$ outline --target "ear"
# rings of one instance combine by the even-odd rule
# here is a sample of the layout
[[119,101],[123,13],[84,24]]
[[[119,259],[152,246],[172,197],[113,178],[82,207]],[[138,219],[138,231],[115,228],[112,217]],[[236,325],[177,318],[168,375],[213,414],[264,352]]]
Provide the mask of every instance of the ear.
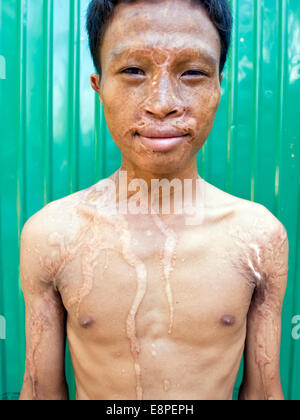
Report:
[[100,78],[99,74],[92,74],[90,78],[91,86],[94,91],[98,93],[100,102],[102,103],[102,95],[100,83]]

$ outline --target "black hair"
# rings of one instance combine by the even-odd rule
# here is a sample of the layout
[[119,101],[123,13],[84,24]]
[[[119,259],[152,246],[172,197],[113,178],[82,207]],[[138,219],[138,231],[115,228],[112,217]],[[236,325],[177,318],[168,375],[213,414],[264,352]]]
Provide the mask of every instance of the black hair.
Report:
[[[87,12],[87,29],[89,37],[89,45],[94,64],[97,71],[101,76],[101,67],[99,50],[100,50],[107,26],[113,15],[114,8],[120,3],[133,3],[139,0],[92,0],[89,5]],[[228,0],[192,0],[196,3],[204,7],[217,30],[219,34],[221,43],[220,74],[223,70],[227,57],[231,38],[232,26],[233,20]]]

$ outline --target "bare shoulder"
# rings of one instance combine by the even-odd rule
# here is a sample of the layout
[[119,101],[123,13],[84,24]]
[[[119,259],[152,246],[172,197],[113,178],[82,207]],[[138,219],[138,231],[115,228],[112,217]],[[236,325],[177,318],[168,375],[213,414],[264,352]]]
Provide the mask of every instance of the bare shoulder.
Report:
[[[245,268],[245,272],[251,271],[255,279],[262,285],[272,285],[279,290],[284,290],[286,284],[289,267],[289,244],[287,232],[285,227],[279,219],[268,209],[264,205],[244,199],[236,197],[219,190],[217,191],[215,197],[219,196],[219,202],[223,203],[224,208],[229,208],[231,216],[228,220],[227,224],[226,234],[232,238],[235,245],[235,251],[237,258],[238,264]],[[262,279],[269,279],[264,283]]]
[[285,227],[282,223],[271,211],[261,204],[226,194],[226,198],[223,197],[234,210],[228,226],[228,232],[233,239],[241,259],[246,258],[243,265],[247,267],[250,259],[253,272],[256,275],[261,269],[261,279],[265,274],[268,279],[269,283],[278,284],[285,284],[288,272],[289,252],[289,244],[287,232]]
[[278,235],[287,237],[287,233],[285,227],[275,215],[263,205],[255,202],[237,197],[225,192],[210,184],[206,184],[207,195],[209,204],[218,208],[223,208],[230,209],[233,216],[230,222],[233,226],[235,225],[239,228],[254,234],[258,233],[261,239],[267,239],[273,236],[278,236]]
[[101,208],[103,202],[107,201],[106,193],[107,179],[104,179],[96,184],[52,202],[48,204],[30,218],[24,225],[22,233],[22,238],[24,239],[29,237],[36,242],[42,243],[42,248],[47,252],[47,245],[53,246],[58,240],[58,238],[63,238],[65,243],[74,241],[84,222],[84,215],[89,213],[89,210],[94,211],[97,207]]
[[101,190],[99,183],[90,187],[49,203],[27,220],[24,226],[22,232],[21,240],[34,243],[40,247],[40,252],[45,255],[49,254],[49,246],[52,250],[57,245],[66,247],[68,243],[74,242],[83,223],[82,208],[92,207],[96,200],[101,201]]
[[77,205],[80,201],[80,193],[76,193],[54,201],[49,203],[28,219],[23,228],[22,236],[36,235],[42,239],[56,232],[62,234],[62,233],[66,234],[73,221],[74,223],[74,211]]
[[280,238],[283,240],[287,240],[287,232],[282,222],[266,207],[262,204],[242,199],[237,202],[237,216],[242,224],[247,228],[251,229],[254,235],[258,235],[261,241],[265,241],[267,243],[273,240],[276,240]]
[[21,236],[21,250],[20,254],[21,272],[23,276],[23,282],[29,281],[29,278],[42,280],[43,283],[48,283],[53,281],[66,258],[68,251],[69,244],[76,240],[76,236],[80,228],[81,222],[76,210],[82,201],[83,190],[48,204],[28,219],[23,228]]

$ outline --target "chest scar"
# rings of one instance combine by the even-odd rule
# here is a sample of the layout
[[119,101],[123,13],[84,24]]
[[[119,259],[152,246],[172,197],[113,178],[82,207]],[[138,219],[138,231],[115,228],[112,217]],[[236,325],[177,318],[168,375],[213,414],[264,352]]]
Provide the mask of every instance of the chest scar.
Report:
[[172,332],[174,321],[174,308],[173,295],[170,281],[170,277],[173,271],[177,256],[176,253],[177,242],[178,242],[177,236],[173,230],[164,224],[158,215],[154,214],[153,217],[155,223],[166,238],[163,252],[160,257],[161,269],[165,283],[165,289],[168,301],[169,307],[169,319],[170,317],[168,333],[170,335]]
[[[80,317],[80,307],[84,298],[92,292],[95,267],[98,261],[99,250],[111,248],[120,253],[121,257],[136,271],[137,285],[136,295],[129,311],[126,323],[126,333],[130,343],[130,347],[134,362],[134,367],[136,378],[136,392],[138,400],[142,400],[143,392],[141,381],[141,369],[139,361],[140,345],[137,337],[136,328],[136,317],[140,306],[144,298],[147,287],[147,270],[145,265],[136,254],[132,251],[132,237],[127,220],[121,215],[115,215],[112,217],[105,213],[102,208],[97,209],[97,206],[93,206],[81,204],[77,211],[88,220],[88,232],[93,234],[86,245],[84,241],[81,245],[82,273],[83,281],[81,287],[77,290],[77,295],[70,300],[69,304],[73,305],[76,304],[76,316],[80,325],[84,328],[89,328],[92,324],[93,320],[88,317]],[[104,224],[111,225],[119,238],[119,249],[113,247],[106,242],[100,233],[100,227]]]
[[[137,399],[141,400],[143,395],[143,391],[141,383],[141,367],[139,361],[140,346],[136,331],[136,318],[140,305],[144,298],[147,287],[147,269],[143,261],[136,255],[132,249],[132,235],[129,228],[128,221],[121,215],[110,216],[97,209],[97,205],[87,205],[81,203],[76,210],[88,221],[76,236],[71,245],[66,246],[62,238],[55,237],[56,241],[51,242],[52,246],[57,245],[61,242],[61,249],[66,255],[59,271],[80,252],[81,260],[83,282],[74,294],[68,299],[68,307],[76,306],[76,315],[79,324],[82,328],[87,329],[91,327],[95,321],[88,316],[80,316],[80,308],[84,298],[91,293],[93,286],[95,267],[97,263],[100,249],[106,250],[111,248],[100,233],[100,225],[107,224],[112,226],[119,238],[119,246],[113,247],[129,265],[135,269],[137,280],[137,286],[136,295],[129,311],[126,323],[126,331],[134,361],[134,368],[136,376],[136,387]],[[171,334],[173,325],[174,313],[174,309],[172,293],[170,282],[170,276],[173,270],[176,259],[176,254],[177,238],[174,232],[168,228],[158,216],[154,216],[154,222],[166,239],[160,258],[162,275],[165,281],[165,288],[169,306],[170,321],[168,333]],[[88,242],[84,241],[87,234],[89,238]]]

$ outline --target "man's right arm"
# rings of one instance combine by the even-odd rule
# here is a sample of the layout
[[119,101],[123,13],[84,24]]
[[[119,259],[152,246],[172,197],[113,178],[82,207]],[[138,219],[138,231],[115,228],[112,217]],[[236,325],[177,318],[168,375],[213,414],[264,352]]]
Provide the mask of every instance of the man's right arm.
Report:
[[[64,366],[66,335],[65,329],[66,315],[60,295],[55,289],[54,285],[55,267],[59,263],[58,258],[49,247],[46,230],[47,222],[42,215],[38,214],[28,221],[23,229],[21,237],[21,247],[20,264],[22,287],[25,299],[26,317],[26,356],[24,380],[20,400],[68,400],[68,390],[66,382]],[[54,269],[49,271],[49,266]]]

